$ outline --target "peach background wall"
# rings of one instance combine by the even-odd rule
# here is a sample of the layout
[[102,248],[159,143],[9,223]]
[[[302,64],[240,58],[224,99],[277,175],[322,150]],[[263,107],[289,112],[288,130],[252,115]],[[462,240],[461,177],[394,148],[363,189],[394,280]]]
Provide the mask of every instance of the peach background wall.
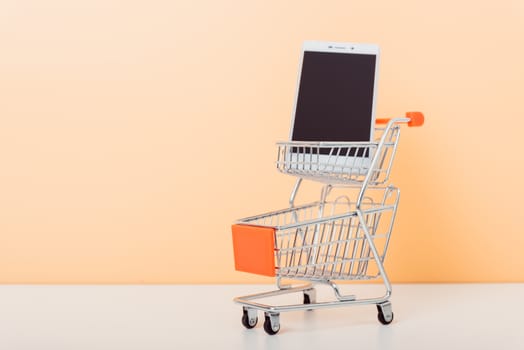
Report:
[[272,280],[234,272],[229,224],[237,218],[285,206],[293,180],[274,170],[275,142],[288,137],[300,46],[304,39],[379,43],[382,49],[377,115],[398,116],[409,110],[424,110],[428,122],[422,129],[404,129],[392,181],[402,189],[402,198],[386,266],[394,282],[524,281],[524,241],[522,225],[522,207],[524,64],[524,6],[521,0],[481,1],[233,1],[3,0],[0,7],[0,283],[209,283],[268,282]]

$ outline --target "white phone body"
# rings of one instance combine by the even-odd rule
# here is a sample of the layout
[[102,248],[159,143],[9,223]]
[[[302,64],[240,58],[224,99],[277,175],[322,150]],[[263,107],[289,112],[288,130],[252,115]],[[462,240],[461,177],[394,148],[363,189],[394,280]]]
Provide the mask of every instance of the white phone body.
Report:
[[[372,98],[370,102],[368,98],[365,104],[371,103],[369,119],[369,138],[357,140],[344,140],[347,142],[361,141],[368,142],[373,140],[374,127],[375,123],[375,106],[377,93],[378,73],[378,69],[380,58],[380,50],[378,45],[373,44],[351,43],[323,42],[315,41],[305,41],[302,48],[298,70],[298,74],[291,127],[289,139],[293,140],[294,131],[297,111],[297,105],[299,97],[303,66],[305,52],[311,52],[330,53],[342,55],[369,55],[365,57],[375,56],[373,73],[364,73],[369,75],[369,84],[373,84],[372,89]],[[348,171],[347,166],[352,165],[356,168],[349,171],[359,174],[365,173],[369,167],[371,160],[369,156],[347,156],[335,157],[324,154],[319,154],[315,156],[319,164],[327,165],[327,170],[338,171],[336,170]],[[290,153],[291,164],[298,164],[300,155]],[[339,141],[337,140],[322,140],[325,141]],[[370,70],[373,68],[366,68]]]

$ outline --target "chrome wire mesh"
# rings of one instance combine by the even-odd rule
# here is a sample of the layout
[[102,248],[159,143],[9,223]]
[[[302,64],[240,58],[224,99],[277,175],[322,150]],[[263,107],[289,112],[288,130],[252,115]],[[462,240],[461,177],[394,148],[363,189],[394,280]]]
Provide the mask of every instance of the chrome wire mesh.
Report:
[[280,277],[309,280],[358,280],[378,278],[378,270],[362,225],[367,226],[382,262],[385,256],[398,203],[398,189],[391,187],[382,189],[381,199],[377,201],[368,197],[361,207],[365,222],[360,222],[354,204],[344,199],[323,203],[318,202],[243,219],[240,223],[261,226],[275,227],[275,264],[277,268],[276,274]]
[[[376,185],[383,184],[388,181],[398,142],[398,138],[400,130],[398,126],[394,126],[388,129],[380,128],[375,129],[376,142],[316,142],[290,141],[277,143],[278,151],[276,166],[280,172],[291,175],[331,184],[362,183],[369,172],[370,174],[369,185]],[[378,159],[374,167],[370,169],[370,160],[377,155]],[[378,143],[384,132],[388,132],[380,148]]]

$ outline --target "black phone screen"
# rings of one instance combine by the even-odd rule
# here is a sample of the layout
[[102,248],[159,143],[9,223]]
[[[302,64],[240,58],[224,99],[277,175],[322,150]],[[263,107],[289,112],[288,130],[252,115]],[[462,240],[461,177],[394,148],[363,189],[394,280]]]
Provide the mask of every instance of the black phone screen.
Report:
[[332,53],[324,52],[305,51],[303,57],[292,136],[292,140],[297,141],[370,141],[375,75],[376,55],[366,54]]

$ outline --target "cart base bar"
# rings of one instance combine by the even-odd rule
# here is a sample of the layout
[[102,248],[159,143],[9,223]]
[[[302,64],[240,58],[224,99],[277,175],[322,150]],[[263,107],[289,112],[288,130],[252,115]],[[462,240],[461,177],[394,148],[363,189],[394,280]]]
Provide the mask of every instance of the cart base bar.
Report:
[[[330,281],[324,282],[332,287],[337,300],[318,302],[316,300],[316,291],[312,283],[307,283],[296,286],[286,286],[276,290],[258,293],[235,298],[234,302],[243,305],[243,311],[242,322],[245,327],[249,329],[255,327],[258,320],[257,311],[263,311],[265,316],[264,329],[268,334],[273,335],[277,333],[280,329],[280,323],[279,318],[280,312],[307,310],[311,310],[324,308],[343,307],[353,305],[376,304],[378,313],[378,320],[383,324],[390,324],[393,320],[393,315],[391,303],[389,299],[392,290],[388,287],[384,296],[373,298],[363,298],[359,299],[352,295],[341,295],[339,290],[336,284]],[[303,304],[297,304],[275,305],[264,304],[254,301],[254,300],[301,292],[303,293]]]

